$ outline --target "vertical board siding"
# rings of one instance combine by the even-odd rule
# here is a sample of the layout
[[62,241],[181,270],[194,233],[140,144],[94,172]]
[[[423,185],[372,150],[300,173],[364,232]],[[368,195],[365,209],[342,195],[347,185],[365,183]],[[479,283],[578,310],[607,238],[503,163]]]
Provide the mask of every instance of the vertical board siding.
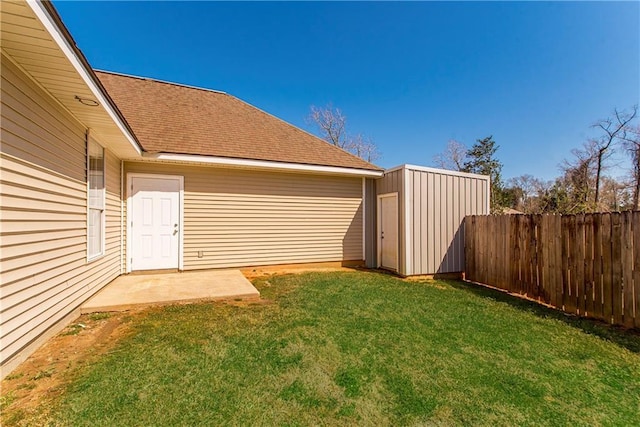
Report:
[[403,275],[413,275],[462,272],[464,268],[464,218],[468,215],[480,215],[488,213],[488,178],[476,177],[443,170],[421,168],[414,166],[406,165],[401,168],[386,172],[384,176],[377,180],[376,191],[377,195],[398,192],[399,244],[398,253],[399,273]]
[[87,216],[85,128],[67,113],[9,60],[3,60],[1,64],[2,86],[1,144],[0,165],[1,182],[0,271],[0,326],[1,332],[0,365],[4,366],[22,350],[49,329],[68,315],[90,296],[118,275],[120,270],[120,183],[119,160],[106,150],[106,214],[105,255],[89,264],[86,260],[86,226]]
[[365,260],[367,268],[377,268],[377,208],[376,185],[376,180],[368,178],[365,181],[365,196],[366,200],[365,205],[365,228]]
[[631,327],[640,327],[640,212],[632,212],[565,215],[519,215],[469,216],[465,218],[465,235],[466,278],[471,281],[490,285],[546,303],[571,314],[599,319],[609,323]]
[[488,214],[486,200],[488,181],[484,178],[456,175],[443,170],[441,173],[431,171],[409,169],[406,191],[411,191],[412,196],[406,231],[410,243],[409,248],[412,261],[411,269],[403,274],[411,275],[460,272],[464,271],[464,229],[463,224],[465,216]]
[[138,173],[180,175],[184,177],[184,270],[293,263],[362,260],[363,241],[362,230],[362,178],[356,178],[240,170],[172,164],[125,163],[126,173]]
[[[379,195],[398,192],[398,234],[398,272],[404,275],[405,255],[402,249],[405,244],[404,225],[405,215],[404,204],[406,195],[403,189],[403,170],[401,169],[385,173],[383,177],[376,180],[376,200],[374,205],[377,210],[377,196]],[[379,267],[377,257],[378,231],[376,225],[375,234],[376,249],[375,258],[375,268]]]

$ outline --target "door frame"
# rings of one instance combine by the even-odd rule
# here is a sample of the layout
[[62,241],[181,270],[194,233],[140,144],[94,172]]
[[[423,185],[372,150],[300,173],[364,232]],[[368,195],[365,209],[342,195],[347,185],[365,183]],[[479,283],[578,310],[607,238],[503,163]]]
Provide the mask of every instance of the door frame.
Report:
[[178,175],[152,174],[146,173],[127,173],[126,184],[127,195],[126,204],[127,202],[126,235],[126,252],[125,261],[127,274],[132,272],[130,259],[132,247],[131,239],[132,237],[131,222],[133,210],[133,178],[166,179],[177,180],[179,183],[179,202],[178,211],[179,215],[178,228],[179,237],[178,248],[178,268],[180,271],[184,270],[183,258],[184,236],[184,176]]
[[399,214],[398,203],[399,193],[397,192],[388,193],[377,195],[377,213],[376,217],[377,223],[377,268],[384,268],[382,265],[382,240],[381,236],[382,220],[382,199],[391,197],[396,199],[396,238],[397,242],[396,247],[396,260],[397,265],[395,270],[389,270],[398,272],[400,263],[399,250],[400,237],[399,228]]

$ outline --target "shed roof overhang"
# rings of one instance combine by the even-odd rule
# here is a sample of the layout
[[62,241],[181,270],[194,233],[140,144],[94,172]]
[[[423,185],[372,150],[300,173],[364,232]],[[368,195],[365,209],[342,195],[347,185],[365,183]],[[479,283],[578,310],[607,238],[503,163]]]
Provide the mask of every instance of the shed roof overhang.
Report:
[[22,69],[43,89],[47,92],[66,110],[82,124],[91,131],[92,136],[119,157],[124,159],[140,157],[142,150],[133,133],[119,111],[102,86],[50,2],[35,0],[19,1],[3,0],[0,26],[1,52]]

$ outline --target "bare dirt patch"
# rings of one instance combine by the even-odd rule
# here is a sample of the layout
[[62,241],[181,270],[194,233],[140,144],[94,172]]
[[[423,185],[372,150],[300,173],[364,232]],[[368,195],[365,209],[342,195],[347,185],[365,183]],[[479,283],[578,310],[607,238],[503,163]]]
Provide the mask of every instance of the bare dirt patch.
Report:
[[118,313],[96,313],[83,315],[58,334],[49,340],[1,382],[1,391],[0,408],[2,415],[2,425],[23,425],[46,424],[49,417],[48,410],[52,401],[60,395],[78,366],[89,363],[97,357],[109,351],[121,337],[127,334],[129,320],[134,312],[122,312]]
[[254,279],[259,278],[277,275],[292,274],[298,274],[308,272],[324,272],[347,271],[354,271],[354,268],[350,267],[326,266],[316,266],[312,265],[306,266],[299,266],[293,265],[283,265],[246,268],[241,269],[241,271],[246,278],[250,281]]

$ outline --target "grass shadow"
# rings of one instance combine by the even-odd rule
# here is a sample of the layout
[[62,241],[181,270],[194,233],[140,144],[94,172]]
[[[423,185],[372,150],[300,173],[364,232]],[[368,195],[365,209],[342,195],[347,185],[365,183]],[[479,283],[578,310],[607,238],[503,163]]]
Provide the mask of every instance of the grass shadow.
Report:
[[574,328],[579,329],[585,333],[597,336],[623,347],[632,352],[636,353],[640,353],[640,332],[636,329],[627,329],[609,324],[595,319],[584,318],[542,305],[533,301],[518,297],[506,292],[474,284],[469,282],[449,280],[446,282],[456,289],[471,293],[484,298],[489,298],[496,301],[507,304],[522,311],[526,311],[542,318],[550,318],[558,320]]

